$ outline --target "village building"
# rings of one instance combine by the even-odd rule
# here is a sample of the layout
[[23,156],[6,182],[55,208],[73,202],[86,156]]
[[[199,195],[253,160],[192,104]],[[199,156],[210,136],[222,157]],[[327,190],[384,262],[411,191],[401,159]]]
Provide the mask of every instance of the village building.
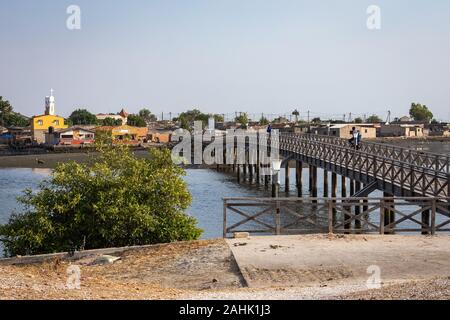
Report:
[[93,144],[95,139],[95,131],[87,129],[80,127],[70,127],[72,128],[63,129],[53,132],[49,132],[45,134],[45,144],[49,146],[63,145],[68,146],[77,146]]
[[55,114],[55,99],[53,95],[53,90],[51,90],[51,95],[45,98],[45,114],[32,117],[31,126],[32,140],[37,143],[45,143],[45,133],[52,132],[59,129],[64,129],[68,127],[65,123],[65,119]]
[[125,125],[120,126],[102,126],[95,128],[95,132],[100,132],[98,131],[106,132],[110,133],[114,143],[121,142],[127,144],[138,144],[142,142],[147,142],[148,131],[148,127],[137,127]]
[[424,124],[390,123],[392,124],[381,124],[378,130],[378,136],[381,137],[422,137],[427,136],[427,131],[429,131],[424,129]]
[[377,131],[373,124],[360,124],[344,123],[342,124],[334,124],[327,126],[323,126],[315,128],[311,128],[311,133],[316,134],[322,135],[326,135],[340,138],[349,139],[352,137],[353,128],[359,131],[364,139],[376,138],[377,134]]
[[149,142],[158,143],[169,143],[171,140],[173,134],[173,130],[161,129],[153,129],[148,132],[148,140]]
[[425,129],[429,132],[428,133],[429,136],[446,137],[450,137],[450,124],[446,123],[432,123],[425,127]]
[[11,141],[9,142],[15,144],[20,145],[31,144],[32,142],[32,134],[31,127],[19,127],[13,126],[15,127],[10,127],[8,128],[8,132],[7,134],[11,136]]
[[106,114],[100,113],[102,114],[97,114],[96,117],[97,119],[102,121],[108,118],[115,119],[113,120],[118,120],[122,121],[122,125],[127,125],[129,113],[124,110],[126,109],[122,109],[119,113],[115,114]]

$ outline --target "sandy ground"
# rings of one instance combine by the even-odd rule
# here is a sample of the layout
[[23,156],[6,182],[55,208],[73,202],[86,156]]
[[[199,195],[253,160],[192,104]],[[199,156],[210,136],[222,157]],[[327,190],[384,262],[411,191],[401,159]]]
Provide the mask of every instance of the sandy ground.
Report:
[[[240,299],[244,300],[265,299],[450,299],[450,237],[392,236],[360,236],[330,237],[326,235],[311,235],[307,236],[259,237],[250,239],[212,240],[176,243],[123,250],[107,253],[122,258],[112,264],[92,265],[93,261],[104,253],[85,252],[81,258],[70,258],[52,257],[43,262],[41,257],[32,263],[24,258],[13,260],[0,261],[0,299]],[[380,288],[368,290],[367,282],[370,276],[366,271],[369,264],[380,266]],[[81,272],[80,289],[68,289],[71,277],[68,267],[78,266]]]
[[[127,250],[113,255],[122,258],[113,264],[101,265],[91,265],[98,255],[90,255],[74,261],[57,258],[42,263],[24,264],[13,264],[9,261],[0,262],[0,299],[175,299],[182,294],[204,290],[209,290],[229,288],[242,288],[243,280],[232,256],[230,249],[223,240],[210,240],[206,241],[184,242],[155,246],[139,249]],[[70,290],[67,284],[74,284],[70,271],[70,266],[78,266],[80,270],[80,289]]]
[[432,237],[396,235],[390,236],[366,235],[303,235],[301,236],[287,236],[253,237],[249,239],[232,239],[228,240],[241,271],[249,286],[255,288],[275,286],[288,287],[303,285],[312,285],[317,283],[329,285],[365,285],[368,278],[376,269],[384,282],[417,279],[428,279],[433,277],[450,276],[450,236],[436,236]]

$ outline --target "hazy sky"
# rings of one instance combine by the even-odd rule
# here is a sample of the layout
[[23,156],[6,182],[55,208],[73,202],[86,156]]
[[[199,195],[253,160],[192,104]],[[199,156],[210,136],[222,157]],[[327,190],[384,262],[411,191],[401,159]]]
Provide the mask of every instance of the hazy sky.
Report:
[[[390,108],[395,116],[407,114],[411,101],[426,103],[438,119],[450,120],[450,1],[446,0],[379,0],[329,0],[294,1],[280,0],[76,0],[0,0],[0,95],[9,100],[18,111],[28,115],[41,114],[44,107],[44,98],[52,87],[55,91],[57,113],[66,117],[75,107],[85,107],[94,112],[117,112],[123,107],[134,113],[145,106],[158,114],[170,112],[174,114],[195,106],[204,111],[231,114],[237,111],[247,111],[251,114],[270,114],[289,113],[297,107],[304,116],[307,109],[314,116],[342,118],[341,114],[351,112],[356,115],[377,113],[384,117]],[[81,30],[68,31],[66,9],[71,3],[81,7]],[[381,30],[367,30],[367,6],[373,4],[381,6]]]

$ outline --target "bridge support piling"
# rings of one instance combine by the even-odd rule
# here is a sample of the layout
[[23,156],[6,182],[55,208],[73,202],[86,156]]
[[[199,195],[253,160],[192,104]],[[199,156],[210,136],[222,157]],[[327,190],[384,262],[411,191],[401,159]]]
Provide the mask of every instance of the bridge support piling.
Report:
[[246,162],[242,165],[243,173],[243,180],[245,181],[247,177],[247,164]]
[[309,165],[308,167],[309,171],[309,175],[308,173],[309,179],[309,190],[310,194],[311,194],[313,187],[312,189],[313,185],[313,174],[312,165]]
[[249,164],[248,166],[249,176],[249,182],[252,183],[253,183],[254,175],[254,166],[253,164]]
[[[332,180],[331,196],[332,198],[336,198],[337,196],[337,174],[333,172],[331,176]],[[336,208],[333,207],[332,213],[333,225],[335,224],[336,220]],[[336,201],[337,200],[333,200],[334,204]]]
[[[313,198],[317,198],[317,168],[316,166],[312,166],[312,186],[311,197]],[[317,200],[312,200],[312,209],[315,210],[317,209]]]
[[241,181],[241,173],[240,166],[238,163],[236,166],[237,180],[239,184]]
[[350,179],[350,197],[352,197],[355,193],[355,181],[352,179]]
[[264,176],[264,184],[267,188],[269,185],[269,176],[270,175],[266,174]]
[[345,176],[341,176],[341,197],[343,198],[347,197],[347,191],[346,182],[346,178]]
[[312,166],[312,197],[316,198],[317,196],[317,168],[316,166]]
[[296,179],[297,193],[298,197],[301,197],[303,192],[302,191],[302,172],[303,166],[302,162],[298,161],[296,161]]
[[257,184],[259,185],[260,183],[260,164],[258,160],[257,163],[255,166],[255,179]]
[[323,192],[323,196],[327,198],[329,193],[328,192],[328,170],[324,170],[324,183]]
[[289,193],[290,187],[290,174],[289,161],[286,162],[285,171],[285,192],[288,193]]

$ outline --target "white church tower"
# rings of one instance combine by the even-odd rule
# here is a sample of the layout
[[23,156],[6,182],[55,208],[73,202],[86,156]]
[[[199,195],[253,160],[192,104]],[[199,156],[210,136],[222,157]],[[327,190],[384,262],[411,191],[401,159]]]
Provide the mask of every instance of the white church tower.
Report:
[[45,115],[55,115],[55,99],[53,95],[54,90],[52,88],[50,91],[51,95],[45,97]]

